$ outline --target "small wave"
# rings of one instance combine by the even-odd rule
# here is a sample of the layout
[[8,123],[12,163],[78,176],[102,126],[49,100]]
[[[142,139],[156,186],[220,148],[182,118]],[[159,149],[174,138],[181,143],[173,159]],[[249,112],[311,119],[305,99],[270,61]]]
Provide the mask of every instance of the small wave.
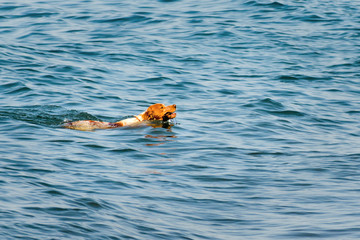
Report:
[[284,107],[281,103],[274,100],[270,98],[266,98],[259,101],[259,103],[260,105],[270,107],[272,108],[276,108],[280,109]]
[[11,11],[16,9],[20,7],[21,6],[11,5],[5,6],[7,5],[3,6],[1,6],[0,9],[0,11]]
[[157,0],[160,2],[170,3],[171,2],[176,2],[180,0]]
[[59,13],[51,12],[28,12],[30,13],[23,14],[18,16],[18,17],[25,18],[25,17],[32,18],[36,18],[49,17],[53,15],[57,15]]
[[310,15],[306,15],[294,16],[288,16],[284,17],[284,19],[291,20],[297,20],[305,22],[336,22],[341,21],[340,19],[332,18],[327,18],[314,14]]
[[61,73],[72,72],[78,74],[86,74],[86,72],[79,67],[67,65],[51,65],[46,68],[46,70],[51,71],[53,71]]
[[147,17],[140,15],[136,14],[128,17],[122,17],[106,19],[98,20],[94,20],[94,22],[101,23],[124,23],[128,22],[131,23],[135,23],[147,21],[152,20],[152,18]]
[[8,95],[20,95],[20,94],[28,92],[32,90],[32,89],[23,83],[22,83],[18,81],[14,82],[8,82],[0,85],[0,89],[4,91],[2,92]]
[[246,2],[245,4],[249,5],[258,6],[264,6],[271,7],[275,8],[287,6],[284,4],[276,1],[268,3],[261,3],[258,1],[251,0],[251,1]]
[[111,209],[112,208],[111,205],[103,200],[103,201],[98,200],[91,198],[79,198],[72,201],[73,204],[78,206],[81,207],[88,207],[94,209],[100,209],[107,208]]
[[305,113],[293,110],[286,110],[282,111],[266,111],[269,113],[276,116],[287,117],[299,117],[306,116],[306,114]]
[[306,75],[294,74],[296,75],[282,75],[277,78],[278,80],[286,82],[293,82],[301,80],[310,81],[314,81],[329,80],[329,78],[323,77],[308,76]]
[[244,105],[244,107],[259,107],[269,109],[275,109],[279,110],[284,109],[284,108],[283,104],[274,100],[270,98],[264,98],[266,99],[262,99],[255,102],[253,101],[250,103]]
[[139,80],[132,80],[135,82],[152,83],[161,83],[172,80],[166,77],[158,76],[160,77],[151,77]]
[[280,102],[277,101],[270,98],[264,98],[266,99],[256,100],[258,101],[253,101],[242,106],[249,108],[254,108],[257,110],[256,111],[280,117],[302,117],[307,115],[308,114],[298,111],[289,109]]

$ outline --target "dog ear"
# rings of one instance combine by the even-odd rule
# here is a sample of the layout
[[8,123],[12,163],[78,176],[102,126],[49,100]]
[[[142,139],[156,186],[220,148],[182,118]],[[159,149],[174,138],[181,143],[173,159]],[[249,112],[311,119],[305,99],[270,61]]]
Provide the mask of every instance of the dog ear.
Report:
[[142,118],[143,116],[143,120],[150,120],[152,116],[150,113],[150,111],[146,111],[143,115]]
[[146,120],[162,120],[162,116],[158,116],[155,112],[150,110],[151,111],[146,111],[143,116],[143,119]]

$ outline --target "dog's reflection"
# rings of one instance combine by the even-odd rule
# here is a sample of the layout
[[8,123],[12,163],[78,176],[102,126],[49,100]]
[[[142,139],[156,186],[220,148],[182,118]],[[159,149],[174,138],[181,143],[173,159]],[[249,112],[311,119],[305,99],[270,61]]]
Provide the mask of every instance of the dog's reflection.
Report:
[[169,130],[176,124],[170,121],[150,121],[145,124],[148,126],[150,126],[154,128],[164,128]]
[[176,137],[176,135],[173,135],[171,131],[172,126],[176,125],[172,122],[166,121],[168,122],[158,121],[152,121],[145,124],[148,126],[150,126],[154,128],[163,128],[167,129],[166,132],[166,134],[158,134],[160,135],[149,134],[145,135],[146,140],[147,139],[151,139],[157,143],[149,143],[144,145],[149,146],[159,146],[171,141],[174,141]]

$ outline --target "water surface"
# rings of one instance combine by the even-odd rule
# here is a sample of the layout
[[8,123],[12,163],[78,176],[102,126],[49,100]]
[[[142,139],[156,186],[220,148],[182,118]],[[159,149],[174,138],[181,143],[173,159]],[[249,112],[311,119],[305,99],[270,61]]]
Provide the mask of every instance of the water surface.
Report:
[[[360,163],[360,72],[360,3],[356,1],[291,1],[249,0],[195,1],[185,0],[135,1],[87,0],[73,1],[4,1],[0,7],[0,220],[0,238],[5,239],[326,239],[360,239],[360,177],[359,173]],[[87,132],[65,129],[60,126],[64,121],[86,119],[115,121],[140,113],[155,102],[178,105],[177,118],[171,127],[155,127],[147,126]]]

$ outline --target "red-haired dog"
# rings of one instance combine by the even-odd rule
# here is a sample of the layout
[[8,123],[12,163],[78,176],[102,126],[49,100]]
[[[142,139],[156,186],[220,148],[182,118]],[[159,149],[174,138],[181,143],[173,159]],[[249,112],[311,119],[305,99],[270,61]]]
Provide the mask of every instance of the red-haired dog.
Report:
[[105,129],[121,127],[127,126],[138,123],[144,121],[150,121],[155,120],[166,121],[172,119],[176,117],[176,104],[167,106],[163,104],[158,103],[153,105],[152,105],[144,112],[132,118],[125,119],[114,123],[89,120],[83,120],[72,122],[64,123],[64,127],[71,129],[81,130],[84,131],[88,131],[96,129]]

